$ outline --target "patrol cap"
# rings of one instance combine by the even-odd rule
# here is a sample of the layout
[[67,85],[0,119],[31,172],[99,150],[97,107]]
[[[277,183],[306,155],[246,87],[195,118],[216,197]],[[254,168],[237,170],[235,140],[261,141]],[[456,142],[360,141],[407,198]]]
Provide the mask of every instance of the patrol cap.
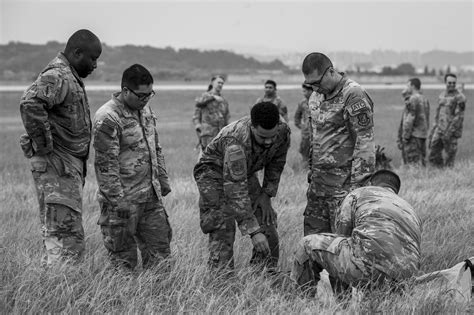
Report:
[[386,169],[382,169],[375,172],[370,176],[370,180],[373,185],[377,185],[379,183],[384,183],[388,185],[393,188],[397,195],[399,191],[401,186],[401,181],[398,175],[394,172],[390,170]]

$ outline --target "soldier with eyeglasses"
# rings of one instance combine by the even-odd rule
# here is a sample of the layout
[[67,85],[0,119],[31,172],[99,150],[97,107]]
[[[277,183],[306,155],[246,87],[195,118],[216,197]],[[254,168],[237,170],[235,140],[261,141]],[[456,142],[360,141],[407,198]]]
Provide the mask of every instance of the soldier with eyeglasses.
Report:
[[95,156],[95,169],[98,186],[98,199],[102,210],[98,223],[100,225],[105,246],[108,251],[113,267],[119,268],[132,269],[137,265],[137,246],[140,250],[144,268],[155,266],[169,256],[171,236],[172,232],[163,203],[163,197],[169,194],[171,190],[157,131],[157,118],[149,104],[149,100],[154,96],[153,79],[149,71],[141,65],[135,64],[124,71],[121,86],[121,91],[113,94],[112,99],[99,108],[95,116],[93,128]]
[[302,71],[305,77],[305,84],[312,87],[313,92],[308,101],[310,115],[311,141],[309,163],[310,170],[308,177],[309,187],[307,193],[307,204],[304,214],[304,235],[314,234],[334,231],[334,213],[341,202],[348,193],[362,185],[362,179],[375,170],[375,155],[373,109],[374,103],[365,89],[342,73],[336,71],[330,59],[324,54],[315,52],[306,56],[302,65]]

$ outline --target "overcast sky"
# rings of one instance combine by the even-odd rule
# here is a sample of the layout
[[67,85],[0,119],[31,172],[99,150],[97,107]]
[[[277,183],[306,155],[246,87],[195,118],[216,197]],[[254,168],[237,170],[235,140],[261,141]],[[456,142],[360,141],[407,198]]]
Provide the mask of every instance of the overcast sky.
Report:
[[104,42],[110,45],[134,44],[161,47],[231,49],[242,52],[268,53],[322,51],[352,51],[369,52],[375,49],[391,49],[399,51],[428,51],[434,49],[450,50],[460,52],[474,50],[473,41],[473,1],[390,1],[386,0],[372,1],[302,1],[298,2],[280,1],[230,1],[222,0],[218,2],[202,1],[159,1],[65,0],[57,1],[35,0],[0,0],[0,43],[4,44],[13,41],[44,43],[50,40],[64,42],[76,29],[89,28]]

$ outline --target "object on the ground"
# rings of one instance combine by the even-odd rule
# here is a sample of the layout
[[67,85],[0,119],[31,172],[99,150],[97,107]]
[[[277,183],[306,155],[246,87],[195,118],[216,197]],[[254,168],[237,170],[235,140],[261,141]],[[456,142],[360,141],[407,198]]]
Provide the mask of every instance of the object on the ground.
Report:
[[474,257],[465,260],[448,269],[432,272],[416,278],[414,283],[421,284],[426,284],[434,288],[443,290],[446,294],[450,294],[455,301],[461,303],[469,303],[472,297],[474,269],[473,265],[474,263]]

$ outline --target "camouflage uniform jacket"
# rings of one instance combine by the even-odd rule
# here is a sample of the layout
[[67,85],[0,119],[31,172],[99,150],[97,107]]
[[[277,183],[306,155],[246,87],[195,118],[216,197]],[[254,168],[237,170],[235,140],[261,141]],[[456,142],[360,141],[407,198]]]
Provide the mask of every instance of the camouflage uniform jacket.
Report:
[[290,144],[290,130],[287,124],[281,120],[278,126],[278,133],[274,143],[270,148],[266,149],[256,143],[251,132],[251,121],[249,116],[240,119],[225,127],[213,141],[206,147],[194,170],[205,168],[209,175],[222,177],[224,193],[229,210],[233,213],[243,236],[259,229],[259,225],[253,213],[249,192],[248,178],[260,170],[265,169],[262,188],[265,193],[271,197],[276,196],[281,174],[286,162],[286,157]]
[[153,195],[153,189],[157,196],[161,198],[161,183],[168,182],[168,177],[165,167],[164,159],[158,137],[157,124],[157,118],[148,104],[141,111],[132,111],[118,99],[120,92],[113,94],[112,99],[99,108],[94,117],[94,139],[93,144],[95,151],[95,170],[99,188],[98,193],[99,201],[108,203],[114,207],[121,205],[126,206],[132,203],[147,202]]
[[359,187],[362,179],[375,170],[375,155],[373,109],[374,105],[369,95],[360,85],[344,76],[333,92],[325,100],[321,94],[313,92],[309,100],[311,139],[310,166],[312,184],[319,195],[323,196],[336,195],[346,196],[348,190]]
[[63,54],[59,53],[39,75],[35,82],[25,91],[20,102],[20,112],[27,133],[31,140],[34,151],[39,155],[45,155],[54,151],[58,152],[64,156],[70,155],[74,157],[85,161],[88,156],[91,137],[91,129],[90,110],[83,82],[75,70],[69,63]]
[[466,96],[457,90],[453,92],[449,93],[445,91],[440,94],[438,102],[439,105],[436,113],[434,131],[447,137],[461,138],[462,134],[463,124],[466,101]]
[[398,138],[399,143],[403,143],[407,141],[412,137],[421,138],[426,139],[427,137],[429,126],[429,102],[424,96],[419,93],[414,93],[405,100],[405,107],[402,116],[401,122],[399,127]]
[[254,103],[257,104],[263,102],[270,102],[274,104],[278,107],[280,114],[284,119],[287,123],[289,120],[288,115],[288,111],[287,107],[282,99],[277,95],[276,95],[273,97],[269,98],[265,96],[263,97],[258,98],[256,102]]
[[308,99],[304,98],[298,103],[294,118],[295,126],[299,129],[301,129],[302,135],[304,137],[310,137],[310,133],[311,133],[310,129],[309,114]]
[[374,269],[387,275],[393,279],[399,279],[409,277],[419,269],[420,263],[420,248],[422,228],[421,220],[410,205],[396,194],[386,188],[373,186],[367,186],[355,190],[348,194],[336,213],[335,222],[336,229],[335,233],[350,237],[351,246],[353,250],[354,262],[361,270],[369,272]]
[[193,117],[193,122],[195,126],[199,126],[201,131],[199,136],[215,136],[224,126],[228,125],[230,118],[229,106],[227,101],[220,102],[214,99],[213,95],[223,96],[219,95],[210,92],[204,92],[201,96],[196,99],[195,111]]

